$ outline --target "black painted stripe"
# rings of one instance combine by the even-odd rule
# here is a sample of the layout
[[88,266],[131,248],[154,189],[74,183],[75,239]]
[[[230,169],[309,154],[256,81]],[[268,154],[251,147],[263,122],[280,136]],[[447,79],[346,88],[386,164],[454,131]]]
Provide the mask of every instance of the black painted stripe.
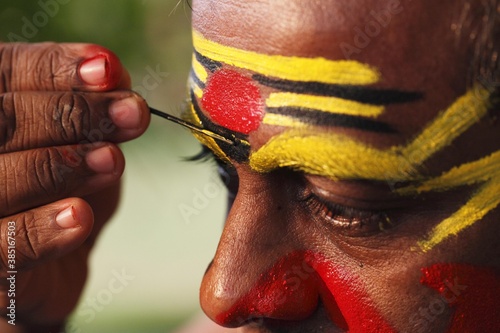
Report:
[[218,69],[222,67],[222,64],[223,63],[212,60],[207,57],[203,56],[203,55],[196,51],[194,51],[195,56],[198,62],[199,62],[207,69],[211,72],[215,72]]
[[191,69],[190,74],[191,79],[197,84],[200,89],[205,89],[205,84],[196,74],[193,69]]
[[[215,124],[207,117],[202,112],[195,96],[193,90],[190,91],[191,101],[194,109],[202,124],[202,127],[215,133],[227,138],[232,139],[237,142],[240,141],[247,141],[248,136],[241,133],[236,132]],[[250,154],[250,145],[244,144],[232,145],[224,142],[218,141],[217,144],[226,155],[233,160],[239,163],[247,162]],[[233,138],[237,138],[239,140],[234,140]]]
[[286,107],[279,107],[277,108],[266,108],[266,112],[288,116],[298,119],[308,124],[319,126],[324,126],[352,128],[371,132],[390,133],[396,133],[395,129],[385,123],[361,117],[349,115],[330,113],[313,109]]
[[273,79],[256,73],[252,78],[263,85],[280,90],[289,92],[307,94],[313,94],[323,96],[337,97],[344,99],[372,105],[382,105],[413,102],[423,98],[423,94],[419,92],[411,92],[396,90],[389,90],[369,88],[360,86],[344,85],[327,84],[319,82],[289,81],[290,80]]

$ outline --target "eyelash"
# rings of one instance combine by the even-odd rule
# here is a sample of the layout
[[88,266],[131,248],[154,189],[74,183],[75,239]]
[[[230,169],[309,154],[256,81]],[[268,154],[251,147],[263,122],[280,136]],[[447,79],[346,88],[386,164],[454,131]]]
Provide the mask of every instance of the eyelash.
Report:
[[201,151],[195,155],[186,158],[185,160],[189,162],[217,162],[216,157],[213,153],[207,146],[203,145],[201,145]]
[[219,159],[207,146],[201,145],[202,149],[199,153],[193,156],[187,158],[186,161],[191,162],[197,162],[214,164],[217,166],[217,170],[219,177],[226,187],[229,192],[230,199],[233,199],[236,195],[239,184],[238,176],[235,169],[230,165]]
[[[308,189],[305,189],[300,200],[313,215],[319,217],[329,225],[337,230],[340,230],[352,236],[362,236],[370,233],[383,231],[392,227],[393,225],[387,214],[382,211],[378,211],[362,210],[355,208],[324,200]],[[187,159],[188,161],[215,162],[218,167],[218,172],[221,179],[227,186],[232,196],[236,194],[237,190],[228,186],[228,180],[238,178],[235,172],[231,172],[230,166],[218,159],[208,147],[202,145],[202,151],[199,153]]]
[[386,212],[378,211],[361,210],[356,208],[344,206],[333,202],[326,201],[307,189],[304,196],[301,200],[313,215],[319,217],[322,221],[326,221],[329,226],[346,233],[351,236],[365,236],[371,233],[383,231],[393,226]]

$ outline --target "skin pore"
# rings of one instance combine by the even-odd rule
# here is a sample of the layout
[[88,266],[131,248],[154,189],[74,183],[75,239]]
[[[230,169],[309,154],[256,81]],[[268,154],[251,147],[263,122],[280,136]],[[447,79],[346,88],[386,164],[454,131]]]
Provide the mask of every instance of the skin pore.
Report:
[[[239,138],[236,146],[197,136],[220,159],[232,167],[240,182],[215,258],[202,281],[201,305],[211,320],[228,327],[242,327],[243,332],[461,332],[471,327],[484,332],[499,330],[500,322],[490,319],[500,304],[487,295],[498,288],[500,247],[495,237],[499,231],[499,126],[494,117],[498,110],[492,100],[498,92],[478,80],[469,83],[470,65],[476,54],[476,45],[461,25],[464,3],[448,0],[436,4],[431,1],[286,1],[197,1],[193,2],[194,52],[191,80],[192,104],[186,118],[223,136]],[[481,1],[468,3],[467,12],[473,16],[465,21],[470,30],[482,16]],[[346,56],[346,45],[354,45],[361,30],[371,42]],[[371,30],[378,21],[379,33]]]

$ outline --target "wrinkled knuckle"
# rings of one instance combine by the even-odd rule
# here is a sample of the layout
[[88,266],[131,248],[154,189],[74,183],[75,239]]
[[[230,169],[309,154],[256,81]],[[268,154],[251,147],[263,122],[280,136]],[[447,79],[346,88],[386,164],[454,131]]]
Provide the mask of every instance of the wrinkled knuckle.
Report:
[[14,68],[14,56],[17,50],[22,44],[3,43],[5,44],[0,45],[0,93],[3,92],[11,91],[12,75]]
[[17,268],[23,268],[24,265],[41,259],[39,248],[42,244],[42,233],[36,227],[36,217],[34,213],[30,211],[24,213],[17,219],[16,224],[16,262],[18,263]]
[[3,152],[7,143],[13,138],[16,126],[16,119],[14,109],[14,99],[12,93],[6,93],[0,95],[0,152]]
[[68,64],[74,63],[75,60],[68,54],[69,50],[63,45],[51,42],[47,42],[42,44],[41,50],[40,50],[35,61],[40,65],[35,67],[38,72],[37,76],[41,81],[43,87],[50,88],[53,90],[57,90],[58,86],[60,86],[59,82],[64,82],[71,81],[71,79],[76,74],[76,70],[75,66],[68,66]]
[[1,237],[0,238],[0,245],[1,249],[0,253],[1,265],[6,267],[5,268],[4,272],[12,270],[23,269],[26,263],[39,259],[40,255],[39,248],[40,240],[40,236],[34,226],[36,217],[32,211],[28,211],[18,216],[12,220],[3,220],[0,226]]
[[90,128],[91,118],[89,105],[85,98],[82,95],[73,93],[65,93],[60,95],[56,103],[54,118],[59,125],[58,128],[63,139],[68,142],[75,143],[84,138],[84,132]]
[[68,167],[64,162],[64,158],[61,152],[56,148],[53,147],[42,150],[35,151],[33,156],[34,168],[29,182],[34,188],[38,188],[39,191],[49,195],[64,193],[68,190],[68,183],[64,180],[64,175],[67,171]]

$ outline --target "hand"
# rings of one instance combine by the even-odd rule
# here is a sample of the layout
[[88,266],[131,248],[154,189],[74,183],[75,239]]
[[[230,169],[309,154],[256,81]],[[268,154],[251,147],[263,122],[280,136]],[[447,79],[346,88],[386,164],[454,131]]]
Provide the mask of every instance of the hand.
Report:
[[[43,43],[39,44],[0,44],[0,316],[0,332],[48,332],[50,327],[60,325],[76,305],[86,278],[88,254],[99,231],[116,206],[119,180],[124,168],[124,156],[115,144],[135,138],[144,132],[149,122],[149,114],[145,101],[130,90],[130,79],[117,57],[107,50],[96,45]],[[7,309],[13,300],[15,305],[15,327],[6,322],[12,319],[11,310]],[[81,198],[94,194],[85,201]],[[15,285],[15,296],[11,293]]]

